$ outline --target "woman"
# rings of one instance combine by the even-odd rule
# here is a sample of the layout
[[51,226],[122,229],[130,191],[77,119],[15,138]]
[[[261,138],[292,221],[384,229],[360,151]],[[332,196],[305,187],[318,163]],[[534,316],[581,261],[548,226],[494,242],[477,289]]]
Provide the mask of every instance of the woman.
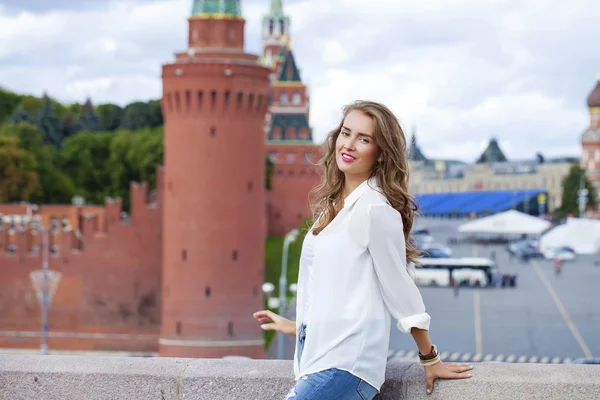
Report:
[[426,313],[422,298],[407,269],[406,260],[415,261],[418,253],[408,240],[417,206],[408,192],[408,168],[406,154],[406,139],[398,121],[389,109],[379,103],[360,101],[345,107],[342,123],[328,135],[320,165],[322,169],[322,182],[311,193],[313,213],[316,221],[305,237],[302,249],[298,282],[296,323],[268,311],[260,311],[254,314],[264,330],[272,330],[297,337],[294,366],[297,382],[286,398],[295,400],[316,399],[372,399],[379,391],[384,381],[392,316],[398,321],[397,328],[412,335],[418,347],[420,359],[425,369],[427,393],[431,393],[436,378],[469,378],[463,373],[473,368],[464,364],[443,364],[428,335],[430,316]]

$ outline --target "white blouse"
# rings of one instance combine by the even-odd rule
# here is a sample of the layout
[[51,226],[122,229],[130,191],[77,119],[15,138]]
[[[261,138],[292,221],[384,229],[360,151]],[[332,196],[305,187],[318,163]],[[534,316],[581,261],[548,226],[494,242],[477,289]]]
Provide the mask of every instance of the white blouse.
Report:
[[[345,199],[344,207],[327,227],[316,236],[309,232],[303,244],[298,281],[296,320],[297,338],[302,324],[307,324],[306,339],[300,362],[298,358],[298,340],[294,360],[295,378],[332,368],[342,369],[366,381],[379,390],[384,382],[392,317],[398,320],[397,328],[408,334],[412,327],[429,330],[430,317],[426,312],[420,292],[406,270],[406,253],[401,215],[392,207],[377,187],[375,178],[371,178],[360,185]],[[312,260],[311,271],[311,281],[309,285],[306,260]],[[309,297],[311,305],[304,314],[305,302]]]

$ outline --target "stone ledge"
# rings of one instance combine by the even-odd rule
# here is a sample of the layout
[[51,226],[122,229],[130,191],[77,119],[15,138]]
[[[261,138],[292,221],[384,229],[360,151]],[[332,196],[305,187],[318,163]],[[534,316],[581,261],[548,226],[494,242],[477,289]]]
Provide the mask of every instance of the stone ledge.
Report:
[[[255,400],[283,399],[294,383],[291,361],[227,359],[126,358],[122,357],[45,356],[9,355],[0,357],[0,399],[21,400],[107,399],[150,400],[242,399]],[[486,363],[474,363],[473,379],[461,381],[437,381],[433,395],[426,396],[423,369],[416,363],[389,363],[386,376],[387,380],[378,399],[496,399],[500,398],[521,399],[587,399],[600,398],[600,365],[557,365]]]

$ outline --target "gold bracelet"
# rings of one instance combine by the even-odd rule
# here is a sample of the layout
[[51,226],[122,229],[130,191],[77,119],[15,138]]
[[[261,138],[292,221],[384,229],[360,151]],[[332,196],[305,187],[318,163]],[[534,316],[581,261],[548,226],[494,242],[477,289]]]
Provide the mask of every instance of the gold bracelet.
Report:
[[427,361],[420,360],[421,365],[425,367],[430,366],[436,364],[441,361],[441,358],[439,354],[435,356],[436,357],[430,360],[425,360]]

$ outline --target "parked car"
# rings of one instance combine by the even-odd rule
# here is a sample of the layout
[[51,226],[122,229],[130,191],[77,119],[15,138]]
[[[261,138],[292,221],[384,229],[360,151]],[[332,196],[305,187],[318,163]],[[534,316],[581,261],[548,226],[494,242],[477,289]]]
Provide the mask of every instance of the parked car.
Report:
[[531,245],[527,245],[517,248],[513,253],[516,257],[523,258],[523,259],[538,258],[542,258],[545,256],[537,249],[538,248]]
[[557,259],[565,261],[569,261],[573,260],[577,257],[575,250],[570,247],[566,246],[562,246],[554,249],[551,249],[544,252],[544,257],[550,260]]
[[414,240],[414,244],[412,245],[419,249],[422,249],[428,245],[434,242],[434,237],[428,234],[413,234],[412,237]]
[[422,227],[415,227],[417,228],[413,228],[412,233],[414,235],[430,235],[430,232],[428,228]]
[[449,256],[447,253],[438,248],[433,247],[435,248],[422,249],[421,252],[421,257],[426,258],[448,258]]
[[447,246],[438,243],[432,242],[434,243],[426,243],[421,249],[423,252],[433,254],[432,257],[436,257],[440,258],[447,257],[452,257],[452,250]]
[[524,247],[534,248],[537,249],[539,245],[539,242],[535,240],[527,239],[522,239],[518,240],[512,241],[507,244],[507,251],[510,253],[514,254]]

